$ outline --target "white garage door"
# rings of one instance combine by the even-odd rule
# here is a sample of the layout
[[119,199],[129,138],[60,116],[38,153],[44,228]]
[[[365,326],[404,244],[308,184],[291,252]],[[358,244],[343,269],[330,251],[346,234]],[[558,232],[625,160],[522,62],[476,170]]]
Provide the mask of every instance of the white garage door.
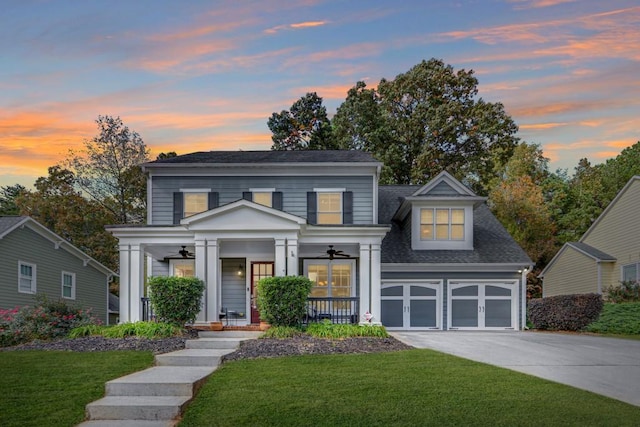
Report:
[[449,282],[448,299],[448,329],[516,329],[517,315],[518,287],[516,282],[502,282],[461,281],[457,282]]
[[381,289],[381,322],[388,330],[424,330],[441,328],[441,312],[442,300],[441,293],[442,281],[430,281],[432,282],[388,283],[383,283]]

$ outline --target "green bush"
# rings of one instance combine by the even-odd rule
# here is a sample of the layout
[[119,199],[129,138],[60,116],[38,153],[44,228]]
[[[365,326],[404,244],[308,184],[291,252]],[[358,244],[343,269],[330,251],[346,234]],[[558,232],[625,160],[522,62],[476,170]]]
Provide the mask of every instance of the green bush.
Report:
[[584,329],[589,332],[608,334],[640,335],[640,303],[636,302],[625,302],[627,303],[610,304],[612,303],[605,304],[602,313],[597,321],[593,322]]
[[308,278],[301,276],[286,276],[284,277],[269,277],[262,279],[258,282],[257,304],[260,312],[260,318],[274,326],[300,326],[307,312],[307,300],[313,284]]
[[306,332],[310,335],[315,337],[336,339],[354,337],[379,337],[384,338],[389,336],[387,331],[383,326],[375,325],[338,324],[333,324],[330,320],[325,320],[318,323],[310,323],[307,328]]
[[529,300],[528,305],[528,315],[535,328],[545,330],[560,330],[575,331],[580,330],[596,320],[602,311],[603,305],[603,300],[601,295],[597,294],[576,294],[572,295],[563,295]]
[[640,283],[635,281],[622,281],[618,286],[613,285],[606,288],[605,293],[607,301],[615,303],[630,302],[640,302]]
[[102,323],[92,315],[90,309],[83,309],[74,305],[69,305],[63,300],[49,300],[43,295],[37,295],[34,306],[24,306],[9,310],[0,310],[0,347],[9,346],[38,339],[47,340],[67,336],[72,329],[76,327]]
[[205,285],[203,281],[197,278],[189,277],[156,276],[149,279],[150,299],[154,312],[160,321],[173,324],[182,327],[187,323],[193,323],[201,307],[201,301]]

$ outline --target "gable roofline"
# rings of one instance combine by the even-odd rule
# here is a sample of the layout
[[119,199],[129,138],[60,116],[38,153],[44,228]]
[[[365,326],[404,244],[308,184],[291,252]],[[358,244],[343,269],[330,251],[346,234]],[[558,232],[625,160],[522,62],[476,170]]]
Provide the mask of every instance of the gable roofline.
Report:
[[63,248],[69,253],[82,260],[84,266],[90,265],[107,276],[118,277],[118,274],[85,253],[81,250],[34,219],[28,216],[23,216],[21,220],[17,222],[12,226],[4,230],[0,236],[0,240],[9,234],[19,228],[27,227],[42,237],[48,240],[54,244],[55,249]]
[[583,242],[587,237],[595,228],[621,198],[628,189],[632,186],[635,181],[640,181],[640,175],[636,175],[630,178],[630,179],[614,198],[587,230],[582,236],[579,240],[579,242]]
[[[446,171],[442,171],[435,177],[426,184],[414,192],[409,196],[405,197],[392,218],[393,220],[400,221],[404,220],[409,213],[414,202],[458,202],[462,201],[466,202],[473,201],[474,208],[485,202],[488,198],[479,196],[472,191]],[[459,194],[455,196],[449,195],[428,195],[429,192],[443,181]]]
[[592,259],[597,263],[613,263],[617,261],[616,258],[589,245],[581,242],[567,242],[562,247],[554,256],[550,262],[545,267],[538,276],[539,278],[543,278],[547,272],[565,251],[569,248],[571,248],[584,255]]
[[308,223],[304,218],[275,209],[250,201],[243,199],[241,199],[234,202],[185,218],[180,221],[180,224],[188,228],[190,224],[202,221],[237,209],[246,208],[257,211],[295,223],[299,225],[304,225]]

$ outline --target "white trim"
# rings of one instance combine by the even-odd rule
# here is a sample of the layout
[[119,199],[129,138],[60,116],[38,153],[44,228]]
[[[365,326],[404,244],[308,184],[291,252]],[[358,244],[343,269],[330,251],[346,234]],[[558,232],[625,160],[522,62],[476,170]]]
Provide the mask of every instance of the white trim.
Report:
[[266,193],[270,192],[272,193],[276,191],[276,189],[274,188],[249,188],[249,191],[253,193],[256,192],[262,192]]
[[346,192],[346,188],[313,188],[313,191],[319,193],[328,193],[326,192],[335,193],[341,193]]
[[[76,273],[74,273],[66,271],[62,271],[61,274],[61,297],[64,299],[75,300],[76,298]],[[65,275],[71,276],[72,280],[71,287],[71,296],[67,297],[64,295],[65,283],[64,284]]]
[[[18,261],[18,292],[25,294],[37,294],[37,264],[19,260]],[[25,291],[21,290],[21,281],[23,277],[21,271],[21,266],[23,265],[28,266],[32,268],[32,273],[29,279],[31,283],[30,291]],[[25,275],[25,280],[27,277]]]
[[[447,330],[518,330],[518,318],[519,280],[504,280],[480,279],[478,280],[468,279],[462,280],[449,280],[447,288],[447,305],[448,309],[447,316]],[[452,327],[452,299],[461,300],[477,300],[478,306],[478,326],[474,327]],[[510,300],[511,314],[511,326],[507,327],[489,327],[485,326],[485,302],[487,299],[494,300]],[[478,294],[475,296],[457,296],[454,298],[452,294],[454,287],[472,286],[473,285],[478,285]],[[485,286],[495,286],[503,288],[508,288],[511,292],[511,296],[492,296],[486,297]]]
[[180,190],[179,188],[179,192],[186,193],[209,193],[213,191],[209,188],[181,188]]
[[418,196],[423,195],[429,192],[441,182],[445,182],[454,190],[461,195],[465,195],[473,197],[478,197],[469,188],[465,186],[456,179],[446,171],[441,171],[437,176],[432,179],[425,185],[413,193],[412,196]]
[[432,272],[487,272],[496,273],[500,272],[517,273],[523,270],[532,268],[532,264],[516,263],[498,263],[494,264],[486,263],[487,264],[479,263],[382,263],[381,268],[382,272],[423,272],[427,271]]

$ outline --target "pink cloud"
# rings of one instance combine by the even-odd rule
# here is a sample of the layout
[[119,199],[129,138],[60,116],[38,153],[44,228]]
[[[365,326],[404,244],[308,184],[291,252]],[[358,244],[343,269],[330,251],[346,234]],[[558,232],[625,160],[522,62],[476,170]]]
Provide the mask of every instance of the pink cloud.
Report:
[[276,26],[265,30],[264,32],[267,34],[275,34],[281,31],[286,30],[296,30],[301,29],[312,28],[327,25],[328,21],[321,20],[319,21],[308,21],[290,24],[285,24]]

